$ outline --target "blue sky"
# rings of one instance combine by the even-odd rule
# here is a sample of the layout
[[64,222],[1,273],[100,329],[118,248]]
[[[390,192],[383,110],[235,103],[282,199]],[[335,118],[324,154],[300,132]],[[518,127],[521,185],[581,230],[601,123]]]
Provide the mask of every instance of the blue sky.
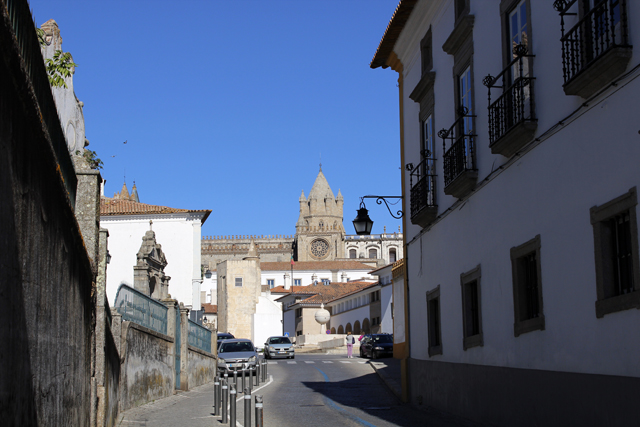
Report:
[[[203,227],[202,235],[294,234],[299,211],[298,199],[302,190],[308,195],[322,161],[322,169],[335,194],[340,189],[345,199],[344,224],[348,234],[354,234],[352,223],[361,195],[400,195],[400,175],[397,72],[368,67],[398,0],[261,0],[229,1],[185,0],[179,2],[160,0],[29,0],[37,25],[54,18],[60,27],[64,51],[70,52],[78,66],[73,82],[78,99],[83,101],[87,139],[104,163],[105,195],[110,196],[121,188],[125,178],[129,190],[135,180],[141,202],[187,209],[212,209],[212,213]],[[372,200],[366,202],[374,222],[374,233],[397,230],[400,223]]]

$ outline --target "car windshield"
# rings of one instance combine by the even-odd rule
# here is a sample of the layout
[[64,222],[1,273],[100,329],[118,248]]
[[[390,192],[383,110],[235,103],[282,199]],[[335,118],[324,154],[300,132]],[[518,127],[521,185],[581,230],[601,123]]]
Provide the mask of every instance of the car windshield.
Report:
[[219,353],[243,352],[250,352],[254,351],[253,345],[249,342],[226,342],[221,345],[219,349]]
[[270,339],[270,344],[289,344],[292,342],[286,337],[276,337]]
[[379,336],[374,336],[373,338],[373,342],[380,343],[393,343],[393,341],[392,336],[388,335],[381,335]]

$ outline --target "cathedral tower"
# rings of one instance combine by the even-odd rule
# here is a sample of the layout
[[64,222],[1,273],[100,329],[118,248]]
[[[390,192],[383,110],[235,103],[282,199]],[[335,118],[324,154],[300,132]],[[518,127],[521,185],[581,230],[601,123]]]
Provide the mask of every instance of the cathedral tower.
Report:
[[296,226],[296,234],[295,238],[297,257],[297,261],[319,261],[333,260],[337,258],[344,258],[344,240],[345,232],[343,226],[343,197],[339,190],[337,198],[335,197],[323,173],[321,167],[308,197],[304,197],[304,190],[299,198],[300,214]]

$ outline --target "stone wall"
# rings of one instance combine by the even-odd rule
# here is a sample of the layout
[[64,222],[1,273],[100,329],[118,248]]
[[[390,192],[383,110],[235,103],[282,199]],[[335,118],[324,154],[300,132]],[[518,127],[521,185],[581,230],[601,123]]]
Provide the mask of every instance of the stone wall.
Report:
[[243,236],[204,236],[201,242],[201,261],[202,265],[211,270],[215,270],[217,265],[226,260],[241,260],[246,256],[252,239],[254,240],[261,262],[276,262],[289,261],[291,257],[292,247],[294,237],[290,235],[275,235]]
[[213,355],[197,348],[192,346],[188,346],[188,365],[187,369],[188,375],[188,381],[189,387],[196,387],[210,382],[214,380],[217,373],[216,363],[212,363]]
[[[7,13],[6,0],[0,0],[0,130],[0,269],[0,359],[0,418],[3,426],[22,425],[90,425],[91,391],[91,336],[94,312],[93,298],[94,274],[73,210],[74,197],[68,194],[65,182],[71,186],[72,180],[62,178],[64,174],[75,177],[73,170],[64,167],[64,159],[57,156],[66,152],[52,142],[52,135],[62,136],[60,127],[47,129],[43,117],[52,117],[57,112],[43,110],[37,100],[32,82],[26,71]],[[23,2],[25,22],[32,25],[27,3]]]
[[122,411],[159,399],[173,395],[175,387],[174,340],[171,336],[164,335],[134,323],[124,321],[122,325],[122,345],[121,349],[124,359],[121,366],[119,408]]

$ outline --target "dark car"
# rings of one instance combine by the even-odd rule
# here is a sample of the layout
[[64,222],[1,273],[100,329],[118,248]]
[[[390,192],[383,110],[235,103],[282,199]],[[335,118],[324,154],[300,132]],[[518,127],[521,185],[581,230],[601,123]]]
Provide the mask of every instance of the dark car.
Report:
[[360,357],[370,357],[373,359],[383,356],[393,356],[393,335],[389,334],[368,334],[364,335],[360,343]]
[[234,339],[236,337],[230,333],[219,332],[218,334],[217,332],[217,347],[219,348],[222,341],[230,339]]

